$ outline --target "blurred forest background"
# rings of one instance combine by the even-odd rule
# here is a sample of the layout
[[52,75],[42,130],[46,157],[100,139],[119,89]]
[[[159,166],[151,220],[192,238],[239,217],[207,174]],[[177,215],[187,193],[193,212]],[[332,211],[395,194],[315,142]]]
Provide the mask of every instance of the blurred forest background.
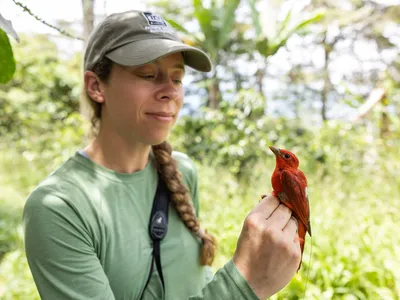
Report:
[[[270,177],[275,163],[269,145],[290,149],[296,153],[309,180],[309,186],[313,239],[307,241],[302,268],[288,286],[271,299],[400,299],[400,237],[399,233],[400,191],[400,7],[399,1],[337,0],[280,1],[276,0],[182,0],[129,2],[129,7],[153,10],[164,15],[179,32],[185,42],[202,48],[210,55],[216,67],[209,75],[189,71],[185,82],[186,104],[170,140],[176,149],[187,153],[195,160],[199,173],[201,192],[201,220],[218,238],[219,248],[214,270],[218,269],[232,257],[244,218],[259,199],[260,195],[271,191]],[[43,8],[38,2],[7,0],[30,22],[55,26],[49,34],[17,32],[20,42],[0,30],[0,257],[0,299],[39,299],[24,254],[21,229],[21,214],[26,197],[38,183],[61,163],[86,143],[88,123],[81,116],[79,106],[82,73],[81,65],[84,43],[94,26],[111,11],[114,1],[82,0],[74,22],[63,20],[46,20],[39,14]],[[0,9],[2,16],[7,19],[7,10]],[[67,5],[52,1],[50,6]],[[18,21],[11,20],[17,29]]]

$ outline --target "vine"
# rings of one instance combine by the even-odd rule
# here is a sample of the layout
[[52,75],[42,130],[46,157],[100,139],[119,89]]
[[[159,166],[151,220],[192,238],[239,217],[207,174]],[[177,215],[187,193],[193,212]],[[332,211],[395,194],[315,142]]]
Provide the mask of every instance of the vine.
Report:
[[77,39],[83,41],[84,39],[80,37],[75,36],[62,29],[50,24],[33,13],[32,12],[29,8],[22,4],[22,3],[15,0],[11,0],[18,6],[19,6],[25,11],[37,20],[47,26],[53,29],[54,29],[60,33],[71,38]]

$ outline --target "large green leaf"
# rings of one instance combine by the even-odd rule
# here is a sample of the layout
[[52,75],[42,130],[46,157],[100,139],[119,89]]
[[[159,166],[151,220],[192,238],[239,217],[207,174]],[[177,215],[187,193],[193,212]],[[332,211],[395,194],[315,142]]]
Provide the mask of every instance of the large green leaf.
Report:
[[286,30],[291,19],[292,11],[292,9],[290,9],[287,14],[283,22],[279,25],[277,30],[278,34],[278,36],[284,31]]
[[6,33],[2,30],[0,28],[0,67],[1,65],[0,72],[0,83],[7,83],[12,78],[16,68],[15,61],[13,54],[12,48],[8,37]]
[[201,0],[193,0],[194,11],[194,15],[198,21],[200,25],[202,31],[204,35],[204,44],[207,49],[206,50],[210,53],[213,58],[217,50],[216,43],[213,43],[216,39],[213,29],[212,24],[213,19],[211,10],[204,8]]
[[269,50],[269,55],[274,55],[280,48],[286,44],[288,39],[295,33],[299,32],[309,25],[315,23],[319,21],[324,17],[324,13],[318,12],[320,13],[317,13],[313,16],[299,23],[289,30],[285,29],[287,28],[282,28],[282,29],[277,37],[274,41]]
[[175,21],[171,19],[167,18],[164,18],[174,29],[188,36],[189,36],[195,40],[197,44],[200,44],[204,43],[192,33],[190,32],[185,28],[179,24]]
[[249,0],[249,2],[251,10],[251,15],[256,32],[256,36],[258,37],[262,35],[262,29],[260,21],[260,15],[256,7],[256,0]]
[[259,40],[257,45],[257,49],[263,56],[267,57],[276,54],[279,49],[285,45],[290,37],[294,34],[299,32],[309,25],[317,22],[321,20],[325,15],[321,12],[316,13],[316,14],[309,18],[300,22],[294,26],[289,29],[290,18],[291,14],[291,9],[286,16],[284,21],[279,25],[279,30],[276,35],[276,37],[272,40],[265,40],[265,42],[268,42],[268,45],[263,45],[264,41],[263,40]]
[[286,35],[287,36],[293,35],[292,34],[300,31],[310,24],[313,24],[321,20],[325,15],[325,13],[323,12],[318,12],[311,17],[299,23],[291,29],[289,31]]
[[219,48],[223,48],[226,43],[229,39],[229,35],[233,30],[233,25],[234,27],[236,21],[235,18],[235,12],[240,4],[240,0],[226,0],[223,9],[222,21],[221,26],[219,33],[218,43],[217,47]]
[[213,31],[212,26],[212,15],[211,11],[203,7],[202,2],[201,0],[193,0],[194,10],[194,14],[197,20],[198,20],[202,31],[206,37],[212,34]]

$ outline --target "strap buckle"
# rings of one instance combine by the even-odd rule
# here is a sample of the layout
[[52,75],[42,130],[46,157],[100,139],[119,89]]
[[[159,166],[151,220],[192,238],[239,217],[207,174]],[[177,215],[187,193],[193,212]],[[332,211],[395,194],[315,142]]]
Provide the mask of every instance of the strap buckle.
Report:
[[150,234],[152,239],[155,240],[161,241],[165,236],[168,230],[168,220],[166,215],[164,211],[159,211],[154,212],[156,213],[152,216],[152,217],[150,225]]

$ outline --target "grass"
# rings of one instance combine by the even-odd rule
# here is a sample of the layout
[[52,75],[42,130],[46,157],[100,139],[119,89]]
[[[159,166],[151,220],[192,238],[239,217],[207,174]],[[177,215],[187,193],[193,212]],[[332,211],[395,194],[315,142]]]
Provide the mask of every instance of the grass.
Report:
[[0,299],[5,300],[23,300],[27,299],[32,300],[40,299],[35,286],[25,257],[22,239],[22,225],[21,223],[23,206],[26,193],[21,193],[14,187],[6,183],[9,181],[4,177],[5,171],[1,170],[0,182],[4,183],[0,187],[0,278]]
[[[373,165],[367,166],[359,172],[344,173],[339,170],[332,170],[327,174],[318,169],[308,174],[313,234],[313,239],[307,238],[302,268],[295,276],[291,283],[271,299],[341,299],[345,300],[366,299],[399,300],[400,296],[400,238],[398,232],[398,217],[400,213],[400,175],[393,162],[376,161]],[[253,207],[257,204],[261,194],[270,192],[271,188],[269,179],[273,168],[273,162],[269,158],[266,163],[257,165],[249,184],[240,184],[225,170],[198,165],[201,197],[201,217],[203,225],[217,237],[219,242],[218,254],[214,266],[214,271],[225,264],[233,255],[244,218]],[[39,299],[24,255],[20,223],[23,204],[29,190],[44,176],[45,172],[39,172],[35,178],[27,178],[31,165],[23,161],[19,162],[18,168],[9,169],[10,158],[0,162],[0,173],[3,177],[0,181],[0,249],[6,253],[0,263],[0,299]],[[15,182],[24,183],[18,186]],[[311,244],[312,252],[310,261]]]

